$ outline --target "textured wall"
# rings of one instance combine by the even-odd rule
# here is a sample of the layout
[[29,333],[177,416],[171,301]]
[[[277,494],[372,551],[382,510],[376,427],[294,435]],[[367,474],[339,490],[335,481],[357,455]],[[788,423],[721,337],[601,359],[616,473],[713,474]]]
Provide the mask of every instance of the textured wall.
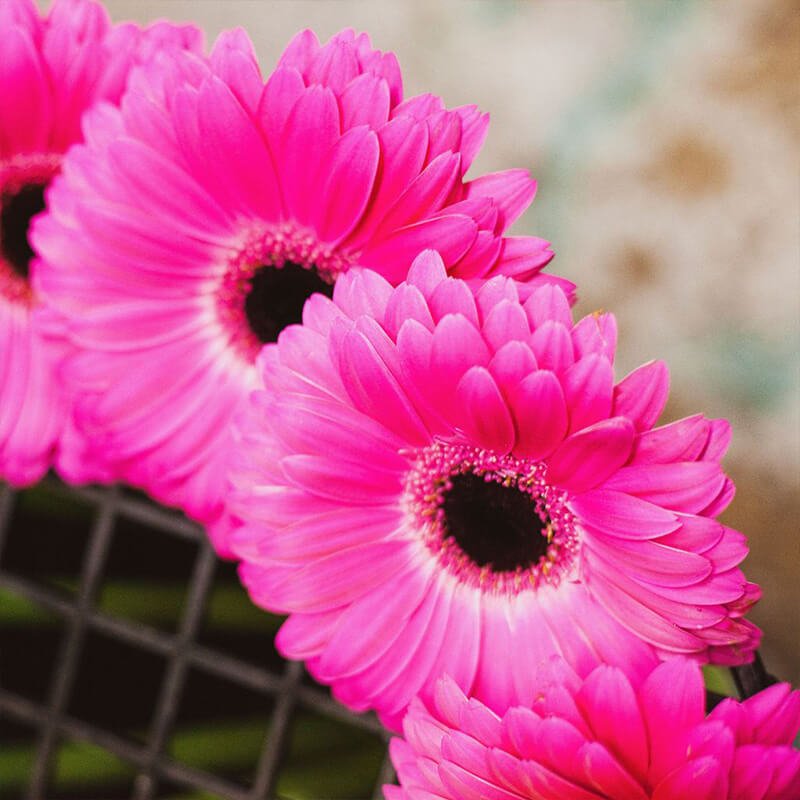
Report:
[[404,69],[407,96],[423,91],[439,92],[451,106],[472,101],[491,112],[493,125],[475,172],[514,166],[530,167],[539,180],[539,197],[516,229],[552,239],[557,256],[552,268],[579,283],[581,312],[601,307],[616,311],[621,327],[620,372],[654,356],[668,359],[673,373],[671,416],[699,411],[731,419],[736,434],[727,465],[738,485],[738,495],[726,520],[752,537],[748,573],[767,593],[753,617],[766,628],[765,658],[776,673],[800,683],[800,532],[797,493],[800,483],[800,179],[800,15],[794,0],[760,0],[747,3],[671,0],[656,2],[549,0],[542,2],[409,0],[390,2],[314,0],[106,0],[114,19],[147,20],[162,16],[200,22],[211,42],[221,28],[244,25],[254,40],[266,72],[290,36],[302,27],[313,27],[322,39],[346,25],[369,31],[377,47],[396,51]]

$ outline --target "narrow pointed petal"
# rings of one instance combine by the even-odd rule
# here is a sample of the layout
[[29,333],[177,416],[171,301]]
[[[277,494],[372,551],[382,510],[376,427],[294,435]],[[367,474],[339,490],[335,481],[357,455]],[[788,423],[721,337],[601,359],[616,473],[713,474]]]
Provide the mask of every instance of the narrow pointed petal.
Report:
[[548,460],[548,478],[555,483],[573,492],[582,492],[602,484],[609,476],[614,474],[627,460],[633,442],[634,432],[633,427],[627,419],[616,417],[596,424],[568,437]]
[[515,433],[513,421],[505,401],[488,370],[483,367],[472,367],[466,372],[457,385],[455,394],[456,404],[460,411],[459,417],[460,423],[467,435],[480,446],[501,453],[508,453],[514,445]]
[[653,426],[660,415],[666,403],[669,389],[669,377],[666,365],[660,361],[654,361],[637,368],[616,386],[614,392],[614,414],[630,418],[638,430],[648,430]]
[[515,453],[528,458],[539,459],[547,457],[561,444],[568,428],[568,414],[562,388],[554,374],[546,370],[538,370],[524,378],[512,392],[509,401],[518,431]]

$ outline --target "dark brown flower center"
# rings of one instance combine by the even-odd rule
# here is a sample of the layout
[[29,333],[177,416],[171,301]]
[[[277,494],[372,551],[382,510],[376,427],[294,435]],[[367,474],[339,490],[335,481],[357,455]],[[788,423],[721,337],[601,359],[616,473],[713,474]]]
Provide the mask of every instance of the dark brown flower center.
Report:
[[513,485],[508,486],[473,473],[461,473],[451,477],[450,486],[443,495],[442,508],[444,515],[445,538],[452,538],[466,555],[479,567],[490,565],[494,572],[512,571],[527,568],[539,562],[548,550],[547,525],[538,511],[536,498]]
[[245,297],[244,305],[246,318],[253,333],[261,343],[275,342],[283,329],[292,324],[301,323],[304,303],[313,293],[320,293],[330,298],[333,293],[333,284],[323,279],[314,266],[307,267],[288,261],[280,267],[265,265],[258,268],[249,281],[250,287]]
[[31,261],[35,255],[29,240],[29,229],[32,218],[45,209],[44,192],[46,184],[27,184],[14,193],[5,193],[0,196],[0,255],[22,279],[27,280]]

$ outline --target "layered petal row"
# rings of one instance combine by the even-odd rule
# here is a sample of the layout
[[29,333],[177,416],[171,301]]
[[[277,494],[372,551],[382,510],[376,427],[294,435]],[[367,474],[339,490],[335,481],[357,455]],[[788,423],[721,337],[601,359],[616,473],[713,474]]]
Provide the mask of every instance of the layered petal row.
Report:
[[498,715],[473,698],[468,698],[449,677],[440,681],[429,707],[415,699],[403,723],[405,738],[392,740],[391,754],[402,787],[384,787],[386,800],[680,800],[786,800],[800,796],[800,752],[791,747],[800,726],[800,692],[791,692],[787,684],[776,684],[743,702],[727,699],[706,715],[704,685],[699,667],[686,659],[676,658],[658,665],[644,680],[630,679],[621,669],[600,665],[582,681],[564,662],[551,662],[538,675],[540,690],[533,704],[512,707]]

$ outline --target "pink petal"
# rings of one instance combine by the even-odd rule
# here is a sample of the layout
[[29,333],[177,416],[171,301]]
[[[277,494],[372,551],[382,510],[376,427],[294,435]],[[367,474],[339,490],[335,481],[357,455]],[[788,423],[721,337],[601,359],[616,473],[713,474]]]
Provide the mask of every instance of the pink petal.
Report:
[[721,788],[726,782],[726,778],[716,757],[710,756],[705,756],[690,761],[679,767],[657,785],[652,796],[652,800],[683,800],[689,796],[694,800],[717,800],[722,797]]
[[459,215],[445,215],[413,224],[398,230],[365,250],[358,261],[362,265],[374,269],[387,278],[391,283],[398,283],[404,279],[414,258],[424,250],[435,247],[446,264],[455,263],[469,249],[477,234],[477,227],[471,218]]
[[670,771],[684,762],[687,737],[693,728],[703,722],[705,714],[705,690],[700,669],[697,665],[684,659],[676,658],[659,665],[648,677],[639,691],[639,701],[649,734],[651,759],[649,777],[652,784],[658,784]]
[[646,464],[659,463],[665,464],[677,461],[696,461],[707,444],[709,432],[709,421],[699,414],[669,424],[640,433],[635,445],[632,463]]
[[307,69],[306,78],[309,83],[317,83],[330,88],[339,96],[347,85],[359,75],[359,64],[355,52],[345,41],[339,40],[334,37],[315,54]]
[[735,495],[736,489],[732,480],[726,477],[722,487],[713,501],[699,512],[708,517],[715,517],[725,511],[732,501]]
[[731,796],[737,800],[772,800],[770,789],[777,762],[786,760],[785,754],[762,745],[744,745],[736,749],[733,766],[731,770]]
[[429,93],[425,93],[408,98],[392,110],[393,117],[408,116],[414,119],[423,120],[435,112],[440,111],[443,107],[443,102],[441,98],[435,95]]
[[663,539],[662,543],[699,553],[705,553],[720,542],[726,529],[719,522],[701,517],[679,515],[681,527],[673,533],[669,534]]
[[645,727],[633,689],[621,670],[606,666],[600,666],[586,679],[576,699],[597,740],[601,742],[613,752],[617,759],[631,771],[639,781],[644,782],[647,772],[649,757]]
[[535,358],[529,347],[521,341],[509,341],[498,348],[489,364],[489,370],[497,382],[499,387],[506,397],[510,397],[512,392],[521,381],[537,369]]
[[627,539],[652,539],[677,530],[681,525],[679,518],[674,514],[652,503],[621,492],[604,489],[599,489],[584,493],[570,499],[569,506],[581,522],[590,527],[612,535]]
[[725,483],[725,478],[716,462],[679,462],[674,464],[633,465],[621,468],[607,480],[606,487],[636,495],[655,504],[677,511],[696,513],[709,505],[718,495]]
[[376,661],[389,649],[405,627],[427,592],[430,579],[425,577],[419,570],[412,569],[396,574],[351,604],[341,616],[341,621],[329,641],[316,670],[317,677],[326,682],[343,678],[367,667]]
[[316,225],[320,239],[333,245],[337,244],[349,234],[358,223],[367,207],[378,167],[380,153],[377,138],[373,132],[364,127],[350,130],[340,138],[329,153],[324,184],[321,188],[318,211],[312,223]]
[[357,320],[362,316],[379,325],[383,320],[384,312],[393,291],[392,286],[380,275],[372,271],[358,268],[351,268],[336,281],[333,298],[337,307],[352,319]]
[[461,314],[473,325],[478,329],[478,314],[473,293],[463,281],[451,278],[447,278],[439,283],[428,298],[428,305],[434,320],[438,323],[446,314]]
[[[203,238],[209,233],[209,226],[224,230],[228,229],[230,213],[221,207],[210,193],[202,187],[185,171],[156,151],[133,138],[119,138],[110,143],[107,151],[109,162],[114,165],[116,178],[132,192],[137,203],[170,220],[171,225],[178,224],[185,230]],[[170,192],[153,192],[148,182],[149,175],[159,175],[171,188]]]
[[477,107],[473,105],[455,107],[453,111],[461,117],[461,128],[462,132],[460,150],[462,154],[463,166],[464,171],[467,171],[481,148],[488,132],[489,120],[489,114],[481,113]]
[[[459,153],[461,139],[461,120],[458,114],[448,110],[443,109],[428,116],[425,121],[429,132],[429,145],[427,157],[427,162],[431,163],[443,154],[454,153]],[[459,171],[462,175],[464,170],[460,167]]]
[[[646,643],[616,620],[593,596],[587,585],[583,584],[572,592],[568,600],[566,617],[569,621],[570,635],[581,637],[590,642],[600,661],[620,668],[632,682],[644,678],[658,662],[650,645]],[[559,638],[563,639],[567,632],[559,630]],[[563,707],[556,713],[563,714]],[[571,712],[566,718],[573,719]]]
[[366,692],[380,703],[380,717],[384,724],[393,729],[399,729],[403,715],[411,700],[420,693],[428,699],[431,681],[441,674],[439,670],[432,670],[432,666],[439,660],[441,651],[448,647],[450,614],[451,610],[451,594],[440,587],[431,587],[422,603],[417,608],[383,658],[353,678],[357,694]]
[[541,368],[550,370],[558,374],[569,368],[574,363],[573,347],[568,328],[561,323],[551,320],[547,320],[537,327],[530,339],[531,346]]
[[427,330],[433,331],[435,326],[433,318],[424,297],[418,288],[408,283],[403,283],[395,289],[388,301],[384,317],[384,325],[389,335],[396,338],[405,320],[413,320],[424,326]]
[[457,797],[461,800],[521,800],[520,795],[515,792],[510,792],[490,783],[484,778],[477,776],[450,762],[444,762],[440,765],[439,770],[443,784],[453,793],[453,797]]
[[645,540],[636,541],[624,540],[614,537],[607,538],[601,534],[593,536],[587,543],[587,547],[605,555],[607,560],[618,562],[631,578],[647,583],[647,587],[660,594],[663,587],[683,587],[686,603],[699,603],[699,598],[694,586],[709,577],[714,569],[711,562],[702,556],[685,550],[666,546],[656,542]]
[[525,310],[530,320],[532,329],[539,327],[548,322],[556,322],[568,329],[572,329],[572,315],[567,297],[556,285],[545,285],[535,291],[525,303]]
[[252,43],[244,30],[239,28],[222,32],[217,39],[209,58],[212,69],[232,91],[244,108],[252,113],[256,111],[263,88],[262,78]]
[[800,730],[800,691],[792,691],[789,684],[784,683],[771,686],[761,691],[744,701],[743,705],[753,729],[752,740],[767,745],[790,744],[794,741]]
[[688,538],[698,536],[705,528],[710,539],[716,533],[721,534],[718,541],[704,553],[714,563],[716,571],[723,572],[739,565],[749,553],[748,541],[744,534],[724,526],[713,528],[713,521],[707,521],[701,517],[682,518],[683,526],[681,531]]
[[204,143],[201,154],[213,155],[213,160],[206,162],[205,169],[215,175],[215,184],[221,191],[219,198],[226,205],[270,219],[277,219],[281,211],[280,195],[277,176],[267,146],[252,120],[225,85],[215,78],[201,89],[198,101],[198,121],[200,141]]
[[634,432],[632,424],[625,418],[616,417],[596,424],[568,437],[548,460],[548,480],[572,492],[582,492],[601,484],[618,470],[627,459],[633,442]]
[[32,152],[43,151],[48,144],[47,139],[52,126],[53,104],[51,100],[51,92],[42,59],[28,32],[15,25],[3,29],[3,57],[0,61],[0,99],[3,109],[2,133],[4,134],[6,150],[10,152]]
[[391,121],[377,131],[381,149],[381,161],[375,195],[371,203],[370,213],[355,237],[355,241],[362,245],[372,236],[389,209],[406,190],[423,168],[428,141],[427,128],[410,118],[400,118]]
[[429,438],[426,428],[402,388],[377,353],[374,347],[363,334],[353,330],[345,335],[338,357],[342,379],[348,394],[357,408],[409,442],[420,444],[427,442]]
[[530,790],[533,798],[557,798],[561,800],[606,800],[593,789],[587,789],[570,780],[565,779],[558,774],[559,766],[554,766],[551,771],[535,761],[529,761],[522,764],[531,786]]
[[709,437],[709,441],[703,454],[703,460],[710,461],[719,461],[723,457],[727,450],[731,441],[732,431],[730,423],[724,419],[716,419],[710,421],[711,429]]
[[655,423],[662,411],[666,402],[669,390],[669,374],[665,363],[660,361],[652,361],[636,369],[627,376],[614,388],[614,414],[628,417],[639,431],[650,429]]
[[[694,587],[690,585],[676,601],[663,596],[661,579],[653,573],[651,582],[636,577],[633,570],[619,569],[619,562],[625,557],[612,548],[604,549],[594,545],[586,555],[587,568],[597,574],[604,574],[609,583],[615,588],[655,613],[665,621],[699,637],[712,637],[718,644],[729,645],[735,639],[728,623],[729,612],[724,606],[694,604]],[[666,585],[681,583],[678,577],[670,576],[662,580]],[[688,559],[688,569],[699,572],[703,569],[698,567]],[[635,624],[632,619],[628,625]]]
[[460,157],[456,154],[448,152],[442,154],[428,165],[419,175],[415,176],[406,190],[392,205],[382,220],[376,235],[384,236],[395,230],[411,224],[430,216],[441,208],[452,189],[453,183],[459,173]]
[[[265,409],[270,415],[276,438],[287,447],[289,452],[335,454],[350,462],[362,463],[368,460],[381,470],[405,470],[408,462],[398,452],[405,446],[403,440],[372,419],[345,405],[309,397],[291,397],[279,396]],[[352,437],[352,430],[359,430],[359,437]]]
[[605,356],[594,354],[579,360],[561,376],[561,382],[570,416],[570,433],[573,433],[611,416],[613,384],[613,369]]
[[591,583],[591,591],[607,611],[623,626],[651,645],[673,653],[698,653],[705,647],[699,638],[684,630],[625,591],[619,588],[620,577],[615,570],[594,555],[584,566],[587,578]]
[[456,388],[455,397],[459,423],[469,438],[480,447],[504,454],[510,451],[514,445],[515,435],[514,423],[505,401],[488,370],[483,367],[476,366],[471,368],[464,374]]
[[[427,671],[432,680],[434,676],[449,676],[460,691],[471,692],[480,658],[482,630],[480,608],[480,596],[465,587],[446,582],[440,582],[438,589],[441,595],[447,593],[450,597],[449,611],[446,622],[446,632],[442,637],[442,645],[435,660]],[[444,696],[440,690],[442,680],[432,687],[430,680],[422,692],[425,702],[431,701],[436,689],[437,704],[443,709]]]
[[362,125],[367,125],[375,131],[387,122],[390,109],[390,93],[388,85],[384,79],[368,73],[364,73],[350,83],[341,94],[339,98],[341,109],[343,131]]
[[423,296],[428,300],[437,286],[447,278],[446,268],[439,251],[432,249],[427,249],[419,254],[413,261],[408,271],[407,282],[419,289]]
[[441,320],[434,331],[431,349],[428,393],[437,407],[446,410],[452,409],[455,404],[453,389],[459,382],[466,371],[473,366],[485,366],[489,360],[489,351],[476,328],[461,314],[449,314]]
[[505,300],[515,303],[519,302],[519,293],[515,282],[503,275],[498,275],[482,283],[477,287],[476,300],[482,320],[486,319],[496,305]]
[[501,172],[486,174],[466,184],[466,196],[490,197],[499,207],[502,215],[502,229],[504,230],[511,226],[528,207],[531,203],[536,193],[536,181],[531,178],[527,170],[513,169]]
[[301,223],[309,222],[318,189],[318,178],[328,153],[340,136],[339,110],[332,90],[318,86],[314,86],[304,91],[291,110],[278,148],[281,177],[281,186],[288,211]]
[[290,113],[299,99],[304,93],[305,85],[299,72],[293,68],[279,67],[272,73],[264,86],[257,111],[257,118],[272,153],[276,156],[281,152],[281,141]]
[[240,565],[240,577],[257,604],[286,613],[316,613],[346,606],[405,568],[412,556],[407,543],[400,541],[386,541],[349,548],[315,561],[300,569],[293,568],[285,572],[277,569],[275,564],[266,570],[246,562]]
[[[583,763],[587,778],[595,789],[603,793],[601,797],[617,800],[652,800],[631,774],[620,765],[621,759],[613,757],[603,744],[596,742],[590,742],[582,747],[579,754]],[[609,716],[609,721],[613,719],[614,714],[612,710]],[[646,747],[646,741],[643,737],[640,743]],[[620,719],[621,728],[625,723]],[[636,742],[632,740],[631,744],[635,746]]]
[[260,525],[246,526],[237,530],[231,542],[239,559],[268,566],[270,562],[293,563],[300,565],[349,547],[388,539],[396,534],[402,521],[397,510],[358,506],[347,507],[300,518],[280,530],[279,534],[272,531],[267,532]]
[[[534,279],[539,275],[541,269],[553,258],[554,254],[550,248],[550,243],[540,238],[527,236],[505,236],[502,240],[502,249],[495,266],[495,271],[514,278],[520,281],[532,280],[532,286],[537,285]],[[554,276],[544,276],[545,282],[558,284],[573,300],[575,285],[565,279]]]
[[515,420],[518,433],[516,445],[514,449],[516,455],[538,460],[547,456],[562,442],[568,428],[568,419],[566,406],[561,386],[554,374],[546,370],[538,370],[525,377],[511,393],[509,403]]
[[352,503],[370,505],[380,505],[390,502],[399,495],[402,487],[400,475],[377,470],[370,466],[348,463],[344,464],[332,454],[328,457],[316,455],[298,454],[283,457],[281,465],[288,479],[295,485],[320,497]]
[[580,320],[572,330],[572,336],[576,360],[593,353],[604,354],[613,365],[617,339],[617,331],[616,320],[611,313],[596,313],[588,316]]
[[[466,280],[479,278],[496,270],[498,257],[502,250],[504,240],[486,230],[479,230],[475,240],[466,255],[461,258],[451,271],[452,275]],[[481,223],[472,213],[468,213],[476,222],[480,229]]]
[[324,648],[341,617],[341,610],[337,608],[331,611],[322,612],[313,614],[294,614],[288,617],[281,627],[275,639],[276,648],[287,657],[294,659],[303,660],[317,656]]
[[291,40],[284,50],[278,62],[278,67],[294,67],[301,73],[305,72],[320,49],[320,44],[316,35],[312,30],[306,29],[297,33]]
[[512,340],[527,342],[530,336],[530,330],[527,318],[521,306],[517,303],[507,300],[503,300],[492,309],[487,316],[482,327],[483,336],[492,348],[496,350]]

